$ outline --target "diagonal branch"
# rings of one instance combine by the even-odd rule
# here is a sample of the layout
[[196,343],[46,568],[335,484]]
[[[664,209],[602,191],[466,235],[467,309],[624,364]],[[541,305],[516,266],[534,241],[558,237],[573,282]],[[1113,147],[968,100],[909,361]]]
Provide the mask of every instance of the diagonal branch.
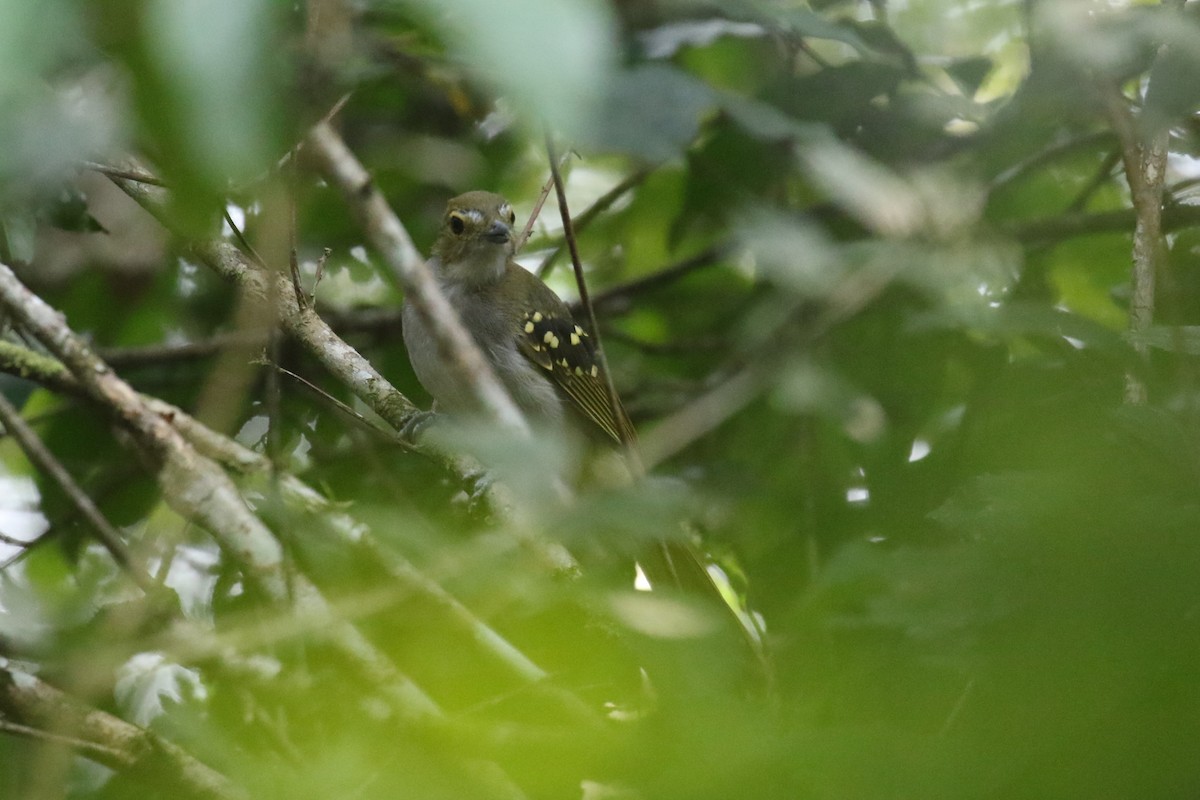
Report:
[[[604,350],[594,308],[590,300],[572,224],[563,182],[551,134],[546,131],[545,142],[566,241],[570,253],[577,285],[580,293],[580,302],[586,312],[597,355],[604,378],[613,420],[621,420],[624,415]],[[641,472],[641,463],[636,451],[636,443],[627,425],[617,425],[630,465],[636,472]]]
[[107,713],[79,702],[37,677],[0,668],[0,713],[17,721],[17,725],[37,732],[8,730],[70,744],[91,760],[115,768],[132,768],[151,761],[167,764],[182,788],[195,796],[215,800],[243,800],[249,797],[246,792],[178,746],[150,732]]
[[[442,614],[437,624],[463,636],[497,665],[519,680],[538,685],[538,692],[556,698],[563,709],[580,721],[595,722],[594,716],[576,695],[548,684],[547,672],[413,564],[377,541],[361,524],[293,474],[276,473],[272,487],[286,504],[304,517],[316,520],[346,547],[363,549],[388,572],[398,592],[417,597]],[[271,464],[266,457],[209,428],[182,410],[162,400],[143,395],[143,399],[154,412],[170,422],[199,452],[241,475],[264,477],[271,475]],[[64,393],[78,395],[80,386],[59,362],[9,342],[0,341],[0,371],[12,373]]]
[[271,600],[318,619],[328,620],[324,635],[366,682],[385,694],[399,713],[409,720],[428,720],[441,716],[437,704],[364,638],[356,628],[333,616],[317,589],[305,578],[285,574],[282,547],[262,521],[249,509],[234,483],[218,465],[191,446],[165,417],[155,412],[136,391],[117,376],[67,325],[64,317],[23,285],[7,265],[0,264],[0,303],[19,322],[42,341],[70,372],[86,396],[110,412],[131,434],[156,477],[168,504],[185,518],[208,530],[242,567],[249,583]]
[[[282,328],[371,409],[396,430],[403,430],[418,412],[416,406],[397,390],[360,354],[336,334],[311,306],[302,309],[297,305],[288,277],[259,270],[237,247],[223,241],[194,241],[188,246],[197,259],[223,277],[265,302],[270,301]],[[109,176],[117,186],[170,230],[171,225],[166,192],[148,182]],[[523,540],[548,567],[558,572],[571,573],[576,569],[574,559],[560,546],[517,529]],[[479,467],[468,458],[444,453],[418,444],[419,449],[468,484],[478,479]],[[515,499],[501,482],[490,482],[480,496],[498,516],[511,517],[516,508]]]
[[307,153],[316,160],[325,176],[341,189],[344,198],[372,243],[405,290],[406,299],[433,333],[441,356],[471,390],[481,411],[509,429],[523,432],[528,430],[523,416],[484,358],[473,338],[464,328],[401,223],[358,160],[328,123],[323,121],[311,129],[304,143]]
[[0,393],[0,421],[8,433],[12,435],[31,462],[58,485],[75,508],[88,523],[99,541],[142,590],[148,593],[156,590],[157,586],[141,563],[132,554],[120,535],[91,499],[82,489],[21,416],[19,411]]

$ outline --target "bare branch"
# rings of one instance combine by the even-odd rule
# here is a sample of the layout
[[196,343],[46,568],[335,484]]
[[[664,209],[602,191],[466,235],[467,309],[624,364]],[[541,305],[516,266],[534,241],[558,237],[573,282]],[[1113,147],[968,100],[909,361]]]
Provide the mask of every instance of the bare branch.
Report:
[[[622,196],[645,180],[653,170],[652,168],[643,168],[631,174],[599,198],[590,206],[573,219],[576,235],[583,230],[602,213],[612,206]],[[560,255],[565,241],[565,237],[543,260],[535,272],[540,277],[544,277],[551,269],[556,258]]]
[[[362,525],[294,475],[277,474],[274,486],[283,501],[303,515],[316,518],[347,547],[363,549],[388,571],[398,592],[420,598],[446,615],[440,624],[460,633],[516,678],[532,683],[542,683],[548,677],[546,672],[434,581],[397,553],[380,545]],[[159,399],[143,395],[142,399],[155,414],[170,422],[200,453],[243,475],[262,476],[270,474],[271,465],[266,457],[207,427],[180,409]],[[0,341],[0,371],[14,371],[18,364],[23,377],[64,392],[80,394],[81,387],[59,362],[8,342]],[[574,695],[547,685],[540,688],[538,693],[554,695],[577,719],[591,720],[591,711]]]
[[[547,131],[545,137],[545,143],[566,240],[569,250],[580,295],[580,302],[588,317],[589,325],[601,371],[604,376],[613,420],[621,420],[624,415],[604,350],[594,308],[591,303],[573,229],[565,191],[551,134]],[[641,463],[636,451],[636,443],[626,425],[617,424],[616,429],[620,434],[631,468],[636,473],[641,473]]]
[[550,175],[544,183],[532,210],[521,233],[517,238],[514,244],[514,252],[519,253],[530,237],[536,221],[553,186],[553,175]]
[[241,800],[250,796],[180,747],[117,717],[74,700],[56,688],[31,675],[0,669],[0,707],[5,715],[21,721],[6,723],[9,732],[31,735],[69,745],[90,759],[114,768],[131,768],[152,759],[168,766],[180,782],[182,788],[196,796],[216,800]]
[[134,435],[141,450],[149,458],[167,498],[179,512],[223,537],[226,548],[238,554],[253,580],[267,589],[269,596],[284,597],[281,553],[276,542],[245,506],[231,482],[215,464],[198,456],[166,421],[149,410],[137,393],[116,375],[67,326],[64,317],[27,289],[7,266],[0,264],[0,303],[58,357],[88,397],[110,411]]
[[122,568],[126,570],[142,590],[148,593],[157,588],[144,566],[133,556],[117,531],[62,465],[4,396],[0,393],[0,420],[9,434],[13,436],[31,462],[52,479],[62,490],[70,502],[91,527],[97,538]]
[[[604,308],[610,306],[619,306],[635,296],[661,288],[685,277],[696,270],[715,264],[728,255],[731,249],[728,245],[720,244],[708,248],[696,254],[650,274],[616,286],[611,287],[599,293],[592,298],[593,307]],[[573,304],[574,311],[579,304]]]
[[8,266],[0,264],[0,303],[56,355],[73,376],[87,397],[107,409],[131,432],[155,473],[168,504],[183,516],[211,532],[225,550],[243,566],[248,580],[269,598],[303,613],[329,620],[324,634],[368,683],[384,692],[401,715],[412,721],[440,716],[440,708],[414,683],[401,673],[353,627],[331,616],[327,605],[314,586],[302,577],[285,575],[281,546],[259,518],[249,509],[234,484],[218,465],[195,450],[165,418],[156,413],[67,327],[64,317],[21,284]]
[[[1002,227],[1003,231],[1028,244],[1051,243],[1101,233],[1127,233],[1136,225],[1137,213],[1133,208],[1088,214],[1082,213],[1071,213],[1045,218],[1011,222]],[[1162,231],[1168,232],[1200,225],[1200,206],[1171,204],[1162,210]]]
[[108,348],[101,349],[99,353],[106,363],[117,369],[206,358],[232,347],[255,348],[267,345],[268,337],[259,332],[241,330],[216,334],[209,338],[187,342]]
[[[333,332],[311,308],[299,308],[288,277],[259,270],[233,245],[223,242],[192,242],[191,249],[200,260],[223,277],[236,283],[245,291],[263,301],[276,300],[273,305],[280,324],[291,336],[302,343],[328,370],[393,427],[401,430],[418,409],[397,390],[367,361]],[[114,178],[116,185],[168,227],[166,195],[162,191],[138,182]]]
[[[1106,113],[1121,145],[1121,154],[1136,216],[1133,238],[1129,330],[1134,339],[1134,348],[1145,358],[1148,354],[1148,348],[1137,340],[1153,323],[1157,278],[1165,266],[1165,244],[1163,236],[1162,206],[1169,142],[1169,129],[1165,125],[1156,130],[1142,133],[1124,96],[1116,86],[1101,86],[1101,93]],[[1147,397],[1146,387],[1138,377],[1131,373],[1126,375],[1126,402],[1133,404],[1145,404]],[[1164,0],[1164,4],[1180,12],[1184,5],[1183,0]],[[1159,48],[1156,60],[1161,61],[1169,46],[1164,43]]]
[[341,189],[345,199],[374,246],[405,290],[406,298],[434,334],[441,356],[471,390],[481,410],[489,417],[510,429],[523,432],[528,430],[523,416],[484,358],[473,338],[464,328],[398,218],[390,208],[364,168],[328,123],[318,123],[305,138],[305,148],[318,163],[326,177]]

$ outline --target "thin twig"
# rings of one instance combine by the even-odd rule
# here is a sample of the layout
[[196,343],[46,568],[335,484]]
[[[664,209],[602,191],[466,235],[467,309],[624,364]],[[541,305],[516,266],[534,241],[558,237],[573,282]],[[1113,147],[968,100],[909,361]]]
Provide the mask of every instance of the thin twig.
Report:
[[217,333],[209,338],[196,341],[173,344],[161,344],[101,349],[99,353],[102,359],[111,366],[118,369],[206,358],[230,347],[261,347],[266,345],[268,339],[260,333],[244,331]]
[[1115,167],[1122,161],[1121,149],[1117,148],[1109,153],[1097,168],[1090,179],[1082,188],[1066,209],[1066,213],[1074,213],[1082,211],[1096,192],[1112,178]]
[[[544,183],[540,191],[531,213],[520,235],[514,244],[514,253],[519,253],[529,238],[531,234],[536,221],[539,216],[550,191],[553,189],[553,175],[550,175]],[[565,163],[566,157],[563,158]]]
[[25,422],[18,410],[0,393],[0,421],[17,442],[30,461],[57,484],[74,507],[90,525],[97,539],[143,591],[149,593],[157,588],[144,566],[132,554],[117,531],[36,434]]
[[257,252],[248,240],[241,228],[234,222],[226,207],[223,211],[224,220],[230,227],[233,234],[242,248],[252,259],[259,268],[266,269],[270,269],[265,261]]
[[[1103,233],[1127,233],[1136,225],[1137,215],[1135,209],[1121,209],[1089,214],[1073,213],[1038,219],[1014,221],[1001,226],[1002,231],[1022,242],[1031,244],[1062,241],[1077,237]],[[1200,206],[1172,204],[1163,209],[1161,221],[1163,232],[1169,232],[1200,225]]]
[[[585,229],[605,211],[609,209],[618,199],[645,180],[653,170],[652,166],[636,170],[599,198],[590,206],[572,220],[576,236]],[[561,253],[565,240],[557,245],[544,259],[535,271],[538,276],[544,278],[549,272],[554,262]]]
[[[326,123],[330,123],[340,112],[349,101],[353,95],[353,90],[341,96],[321,118],[321,122]],[[281,171],[292,161],[297,159],[304,147],[304,142],[301,141],[277,161],[275,168]]]
[[289,182],[287,202],[288,208],[289,272],[292,281],[298,307],[302,309],[307,306],[307,299],[303,291],[298,260],[297,230],[298,226],[297,221],[296,195],[298,184],[296,162],[293,158],[288,174]]
[[[607,361],[594,309],[590,299],[574,233],[563,182],[551,134],[547,129],[545,136],[545,142],[566,241],[572,260],[581,303],[587,315],[597,357],[604,377],[613,420],[621,420],[624,414]],[[632,465],[641,465],[636,450],[636,444],[631,438],[625,425],[617,424],[616,428],[622,438],[622,443]]]
[[155,176],[140,170],[125,168],[121,168],[89,161],[83,161],[82,166],[87,169],[114,179],[127,180],[152,186],[161,187],[165,186],[164,182]]
[[415,450],[415,446],[395,431],[386,429],[374,423],[343,402],[302,376],[274,362],[266,364],[272,371],[286,376],[294,380],[360,426],[365,430],[384,440],[410,450]]
[[1115,138],[1110,130],[1089,133],[1052,144],[1022,161],[1003,171],[992,180],[987,190],[990,196],[1020,178],[1061,158],[1072,154],[1079,150],[1105,144],[1115,144]]
[[731,247],[727,244],[717,244],[694,255],[642,277],[606,289],[592,298],[593,307],[600,308],[619,305],[633,297],[668,285],[699,269],[719,262],[731,252]]
[[330,247],[324,247],[322,253],[316,261],[314,281],[310,296],[311,303],[315,305],[317,292],[320,283],[323,277],[327,261],[333,251]]
[[123,767],[132,766],[133,762],[127,752],[115,747],[110,747],[103,744],[27,726],[0,718],[0,732],[7,733],[31,739],[64,745],[99,763],[118,764]]

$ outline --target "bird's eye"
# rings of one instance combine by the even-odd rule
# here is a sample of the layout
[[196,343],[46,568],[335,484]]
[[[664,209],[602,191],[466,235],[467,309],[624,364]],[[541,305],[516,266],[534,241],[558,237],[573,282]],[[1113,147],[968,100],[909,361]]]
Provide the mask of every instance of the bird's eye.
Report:
[[449,225],[451,230],[455,235],[459,235],[463,233],[465,229],[465,221],[462,215],[455,213],[451,213],[449,220]]
[[515,211],[509,209],[508,219],[510,225],[515,224]]

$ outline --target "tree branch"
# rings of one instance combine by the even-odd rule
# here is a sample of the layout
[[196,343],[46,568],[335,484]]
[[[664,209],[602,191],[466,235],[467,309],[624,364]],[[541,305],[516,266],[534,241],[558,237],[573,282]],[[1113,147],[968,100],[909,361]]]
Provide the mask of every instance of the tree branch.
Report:
[[6,726],[10,732],[32,735],[69,745],[91,760],[118,769],[127,769],[152,759],[165,763],[179,780],[181,787],[198,797],[220,800],[241,800],[250,798],[247,793],[178,746],[154,734],[105,712],[81,703],[34,676],[0,668],[0,707],[6,715],[22,721],[17,725],[25,730],[14,730],[11,722]]
[[[594,308],[616,307],[627,303],[632,297],[664,287],[699,269],[718,262],[730,253],[731,247],[727,244],[718,244],[650,274],[607,289],[592,297],[592,303]],[[571,305],[573,311],[578,309],[579,303]]]
[[134,557],[116,530],[58,460],[54,456],[6,398],[0,393],[0,421],[6,430],[17,442],[30,461],[60,487],[70,502],[91,527],[98,540],[144,592],[151,593],[158,588],[142,564]]
[[[598,199],[594,203],[573,219],[574,228],[576,233],[581,232],[602,213],[609,208],[622,196],[645,180],[647,176],[651,174],[653,168],[647,167],[638,170],[628,176]],[[561,253],[566,241],[565,236],[544,259],[535,271],[538,276],[544,278],[552,267],[555,260]]]
[[[1040,219],[1014,221],[1000,225],[1000,230],[1027,244],[1052,243],[1077,237],[1103,233],[1127,233],[1136,225],[1137,213],[1134,209],[1122,209],[1089,214],[1073,213]],[[1200,225],[1200,206],[1171,204],[1163,208],[1161,218],[1161,231],[1168,232]]]
[[[1153,324],[1156,284],[1159,273],[1165,268],[1165,245],[1163,230],[1162,210],[1169,141],[1169,127],[1162,125],[1151,131],[1141,132],[1124,96],[1116,86],[1101,86],[1101,93],[1107,115],[1120,143],[1122,159],[1136,217],[1133,236],[1133,262],[1131,276],[1129,331],[1134,340],[1134,347],[1143,358],[1148,356],[1148,348],[1138,340]],[[1141,379],[1130,373],[1126,377],[1126,402],[1133,404],[1146,403],[1147,391]],[[1164,4],[1179,12],[1184,8],[1184,0],[1164,0]],[[1158,49],[1155,63],[1162,62],[1169,46],[1164,43]]]
[[[566,241],[570,253],[575,276],[580,295],[580,302],[587,315],[596,353],[604,379],[613,420],[622,420],[624,414],[607,360],[593,305],[590,300],[582,265],[576,242],[564,186],[551,134],[548,130],[545,135],[545,144]],[[616,424],[631,468],[637,474],[642,473],[641,462],[637,452],[633,434],[628,425]]]
[[[312,309],[298,306],[289,276],[279,274],[270,274],[258,269],[234,245],[217,241],[190,242],[190,250],[208,267],[264,302],[271,300],[281,326],[357,396],[398,431],[419,411],[404,395],[397,390],[368,362],[330,329]],[[165,192],[148,184],[110,176],[116,185],[170,229]]]
[[316,160],[325,176],[342,190],[344,198],[372,243],[405,291],[406,298],[434,335],[441,356],[464,384],[470,388],[481,411],[490,418],[514,431],[528,431],[523,416],[484,358],[472,336],[465,330],[403,226],[358,160],[328,123],[322,121],[311,129],[304,143],[307,153]]
[[438,705],[373,647],[355,628],[332,616],[316,588],[306,578],[285,575],[282,549],[270,531],[248,507],[233,483],[218,465],[195,450],[166,419],[155,412],[67,327],[64,317],[27,289],[7,266],[0,263],[0,303],[60,359],[88,398],[105,408],[130,431],[155,474],[168,504],[185,518],[208,530],[244,569],[248,581],[272,601],[328,622],[325,635],[367,682],[385,694],[400,714],[410,721],[440,716]]
[[[399,593],[419,598],[444,615],[437,623],[472,642],[497,665],[524,682],[540,684],[539,693],[551,695],[577,720],[595,722],[591,709],[571,693],[546,684],[547,672],[473,613],[440,585],[426,576],[406,559],[378,542],[362,524],[294,475],[275,473],[272,488],[286,505],[302,516],[316,520],[345,546],[361,550],[386,569]],[[266,457],[207,427],[182,410],[162,400],[144,395],[142,399],[154,412],[169,422],[203,455],[240,474],[255,478],[265,478],[272,474],[270,462]],[[72,395],[81,394],[81,388],[61,363],[9,342],[0,341],[0,371],[20,372],[22,377]]]
[[[219,274],[264,301],[274,300],[274,308],[281,326],[370,408],[396,430],[402,430],[419,410],[398,391],[360,354],[333,332],[312,307],[301,309],[296,302],[287,277],[258,270],[234,245],[219,241],[200,241],[189,244],[191,252],[202,262]],[[109,177],[115,184],[170,230],[166,192],[147,183]],[[533,550],[547,567],[557,572],[572,573],[577,569],[574,559],[561,546],[534,536],[518,525],[514,531],[526,546]],[[479,468],[471,460],[459,455],[448,455],[425,446],[417,447],[466,483],[477,479]],[[515,509],[513,497],[500,482],[490,482],[483,494],[492,510],[501,516],[511,517]],[[273,295],[270,281],[275,281]]]

